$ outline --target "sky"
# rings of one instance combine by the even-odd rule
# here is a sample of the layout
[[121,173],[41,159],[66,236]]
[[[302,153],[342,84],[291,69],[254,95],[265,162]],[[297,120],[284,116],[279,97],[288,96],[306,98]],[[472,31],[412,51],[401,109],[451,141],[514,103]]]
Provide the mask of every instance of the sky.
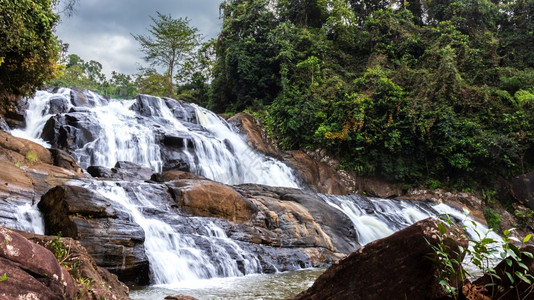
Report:
[[94,60],[100,62],[103,67],[103,72],[109,80],[112,71],[133,75],[137,73],[139,65],[148,66],[144,61],[137,42],[130,34],[148,34],[147,28],[152,24],[150,16],[156,16],[156,12],[170,15],[175,18],[181,17],[190,19],[190,25],[197,28],[206,41],[211,38],[216,38],[220,31],[222,22],[219,18],[219,6],[222,0],[80,0],[76,8],[76,13],[72,17],[61,16],[61,22],[56,28],[56,33],[61,42],[69,44],[68,54],[76,54],[86,61]]

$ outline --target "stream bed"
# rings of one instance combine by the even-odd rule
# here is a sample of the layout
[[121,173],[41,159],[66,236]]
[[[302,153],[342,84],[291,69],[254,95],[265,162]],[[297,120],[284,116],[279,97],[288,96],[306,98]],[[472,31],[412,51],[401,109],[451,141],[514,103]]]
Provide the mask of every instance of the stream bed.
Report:
[[311,286],[316,279],[327,269],[320,268],[318,269],[310,269],[272,274],[257,274],[240,277],[214,278],[206,280],[184,281],[177,285],[158,285],[141,288],[131,288],[130,293],[130,299],[148,300],[159,299],[161,300],[170,295],[183,295],[192,296],[200,300],[214,300],[231,299],[250,300],[273,299],[286,299],[297,294]]

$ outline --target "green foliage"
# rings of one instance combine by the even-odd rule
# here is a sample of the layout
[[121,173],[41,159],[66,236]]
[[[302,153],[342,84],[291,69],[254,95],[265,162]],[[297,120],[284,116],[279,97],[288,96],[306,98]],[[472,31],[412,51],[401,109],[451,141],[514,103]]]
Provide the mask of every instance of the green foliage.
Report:
[[46,83],[53,86],[73,88],[75,87],[79,88],[92,90],[109,97],[121,99],[132,99],[137,93],[136,83],[132,80],[131,76],[113,71],[109,81],[102,72],[102,67],[101,63],[93,60],[86,62],[76,54],[69,54],[64,62],[65,68],[62,75],[58,78],[52,81]]
[[4,273],[0,278],[0,282],[4,282],[8,280],[8,278],[7,273]]
[[0,7],[0,57],[0,93],[3,97],[8,94],[13,95],[30,95],[46,81],[59,75],[59,66],[57,62],[59,57],[59,44],[52,30],[60,18],[52,10],[52,6],[57,2],[53,0],[40,0],[36,1],[24,0],[0,0]]
[[489,206],[484,207],[484,216],[488,225],[489,228],[491,228],[496,231],[500,231],[501,227],[502,220],[499,214]]
[[61,238],[61,232],[59,232],[57,236],[53,239],[51,244],[53,251],[54,254],[59,263],[62,264],[65,262],[69,255],[70,249],[69,247],[65,246]]
[[419,185],[429,180],[460,189],[488,186],[498,177],[509,178],[534,168],[534,69],[531,63],[534,49],[519,41],[532,41],[534,0],[523,0],[500,5],[480,0],[399,2],[373,0],[368,2],[339,0],[281,1],[274,7],[267,1],[230,0],[222,4],[223,29],[215,47],[216,57],[210,104],[215,111],[236,112],[247,108],[266,112],[266,125],[285,149],[324,147],[340,159],[344,168],[363,174],[380,176],[390,180]]
[[153,66],[160,66],[166,69],[167,85],[167,96],[171,97],[175,96],[173,78],[175,74],[175,70],[182,68],[191,58],[193,50],[199,45],[199,40],[198,29],[189,25],[190,20],[181,18],[176,19],[169,15],[164,15],[157,11],[157,17],[151,17],[153,23],[148,29],[150,35],[132,35],[140,45],[140,50],[145,54],[144,59]]
[[38,162],[39,160],[39,158],[36,152],[32,151],[28,151],[25,156],[25,161],[31,165]]
[[[511,230],[505,230],[501,242],[488,237],[492,231],[479,232],[474,221],[471,222],[476,238],[470,239],[465,234],[466,225],[460,226],[455,223],[447,216],[442,223],[438,223],[438,228],[441,234],[436,236],[439,241],[435,242],[426,241],[433,251],[427,256],[434,263],[438,270],[437,278],[439,283],[450,296],[455,299],[460,299],[460,292],[459,288],[470,275],[462,265],[468,263],[476,267],[477,271],[490,276],[492,283],[486,286],[493,294],[495,290],[514,290],[519,296],[524,297],[532,292],[532,289],[518,290],[519,284],[525,283],[532,287],[534,277],[529,273],[529,269],[523,262],[527,259],[532,259],[532,253],[525,251],[521,251],[521,247],[531,239],[532,234],[527,235],[522,241],[510,236]],[[460,247],[455,251],[448,245],[455,240],[467,240],[470,246],[466,248]],[[494,257],[500,257],[507,266],[499,272],[492,266]],[[465,255],[466,261],[460,258]]]

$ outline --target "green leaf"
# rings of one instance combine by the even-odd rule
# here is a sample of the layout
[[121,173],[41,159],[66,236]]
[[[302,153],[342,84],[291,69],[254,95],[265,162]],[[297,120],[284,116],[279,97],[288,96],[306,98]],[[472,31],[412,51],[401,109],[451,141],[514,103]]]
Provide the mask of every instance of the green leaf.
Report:
[[514,280],[512,274],[511,274],[508,272],[506,272],[506,274],[512,284],[514,283]]
[[505,259],[505,261],[507,264],[507,265],[511,267],[513,263],[511,259]]
[[532,235],[533,234],[529,234],[523,239],[523,243],[526,243],[531,239]]
[[437,226],[439,230],[442,233],[440,234],[445,234],[447,232],[447,228],[441,223],[437,223]]

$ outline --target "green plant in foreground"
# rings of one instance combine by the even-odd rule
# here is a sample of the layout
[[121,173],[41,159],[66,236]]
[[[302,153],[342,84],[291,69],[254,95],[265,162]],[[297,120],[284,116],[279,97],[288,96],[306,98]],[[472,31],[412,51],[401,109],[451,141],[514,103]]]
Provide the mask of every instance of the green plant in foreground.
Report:
[[4,282],[8,280],[8,278],[7,273],[4,273],[0,278],[0,282]]
[[[529,272],[528,268],[523,261],[526,257],[532,259],[532,253],[525,251],[521,251],[521,247],[531,239],[532,234],[527,235],[522,241],[509,235],[513,230],[505,230],[501,242],[489,237],[491,229],[481,233],[476,229],[476,223],[471,221],[477,238],[469,238],[464,232],[466,225],[459,226],[448,217],[438,224],[438,228],[441,234],[438,238],[438,242],[434,244],[427,241],[433,252],[428,256],[436,266],[438,270],[437,278],[440,284],[450,297],[458,300],[459,296],[458,289],[466,279],[473,276],[461,264],[470,263],[483,273],[490,276],[491,282],[484,287],[488,288],[496,288],[499,292],[515,290],[519,296],[518,285],[524,283],[530,287],[524,291],[528,296],[534,289],[534,277]],[[458,251],[452,251],[447,241],[464,240],[469,241],[469,247],[465,248],[458,245]],[[493,261],[495,257],[500,257],[508,266],[500,273],[493,267]],[[504,281],[502,276],[506,276],[508,282]],[[462,260],[463,255],[467,258]]]
[[63,264],[68,257],[69,253],[69,248],[68,248],[64,245],[62,240],[61,237],[61,232],[59,232],[57,236],[53,239],[51,244],[54,251],[53,252],[56,258],[60,264]]

